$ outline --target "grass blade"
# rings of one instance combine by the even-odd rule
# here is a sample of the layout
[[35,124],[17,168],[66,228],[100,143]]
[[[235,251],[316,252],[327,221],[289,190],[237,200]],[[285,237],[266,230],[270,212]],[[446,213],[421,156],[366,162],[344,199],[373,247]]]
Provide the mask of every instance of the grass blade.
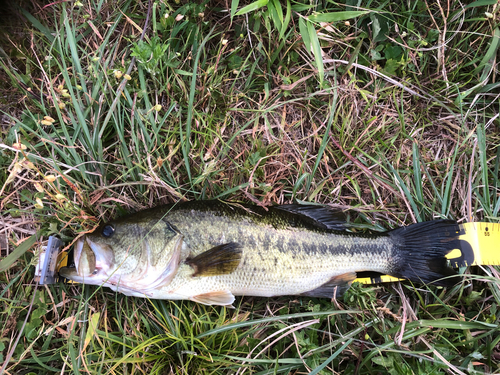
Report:
[[315,22],[324,22],[331,23],[341,21],[349,20],[355,18],[360,17],[371,12],[372,11],[341,11],[343,12],[325,13],[320,13],[308,16],[308,20]]
[[269,3],[269,0],[258,0],[248,5],[247,5],[241,9],[237,12],[236,13],[237,16],[246,14],[250,12],[252,12],[261,8],[265,6]]
[[[477,67],[476,66],[475,72],[477,73],[484,67],[483,76],[488,75],[492,67],[490,62],[492,62],[497,56],[497,52],[500,45],[500,27],[495,27],[490,44],[483,58]],[[486,77],[482,78],[485,79]]]
[[319,366],[309,373],[309,375],[315,375],[319,373],[329,364],[343,352],[343,350],[353,342],[353,339],[349,339],[326,360]]
[[313,55],[315,59],[315,65],[318,70],[318,74],[320,86],[323,86],[324,78],[324,68],[322,52],[319,40],[316,31],[312,22],[307,22],[307,31]]
[[38,232],[25,240],[15,249],[8,255],[1,260],[0,261],[0,272],[3,272],[9,269],[14,263],[18,259],[36,243],[39,237],[40,233]]
[[486,136],[484,126],[484,124],[479,124],[476,129],[478,144],[479,157],[479,161],[481,169],[481,177],[483,189],[483,193],[480,201],[486,214],[489,216],[492,216],[491,206],[490,206],[489,202],[491,202],[490,195],[489,187],[488,170],[487,155],[486,144]]
[[305,313],[289,314],[247,321],[242,322],[234,323],[213,329],[208,331],[201,334],[196,337],[198,339],[209,336],[218,334],[238,328],[254,325],[277,321],[297,318],[301,318],[315,316],[331,316],[347,314],[353,314],[357,312],[352,310],[344,310],[340,311],[336,310],[331,311],[309,312]]

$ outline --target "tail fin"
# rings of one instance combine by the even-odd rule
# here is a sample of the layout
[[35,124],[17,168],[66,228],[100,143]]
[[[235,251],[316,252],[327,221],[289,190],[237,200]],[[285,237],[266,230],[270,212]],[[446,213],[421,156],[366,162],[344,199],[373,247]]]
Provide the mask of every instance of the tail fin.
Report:
[[446,255],[455,249],[460,249],[459,240],[460,230],[458,225],[455,221],[449,220],[437,220],[414,224],[406,227],[402,227],[388,232],[396,246],[394,265],[390,275],[421,283],[431,283],[444,286],[454,284],[452,279],[439,280],[447,276],[455,275],[457,273],[447,265]]

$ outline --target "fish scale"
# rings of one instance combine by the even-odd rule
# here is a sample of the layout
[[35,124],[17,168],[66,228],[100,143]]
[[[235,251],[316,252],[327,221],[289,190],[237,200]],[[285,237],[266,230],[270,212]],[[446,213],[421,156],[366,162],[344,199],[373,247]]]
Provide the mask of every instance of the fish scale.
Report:
[[[87,246],[77,245],[77,249],[92,249],[101,265],[107,259],[106,267],[100,268],[90,261],[77,267],[76,271],[63,270],[64,276],[77,281],[106,286],[129,295],[166,299],[188,299],[207,304],[231,305],[237,295],[258,296],[299,295],[333,298],[339,289],[344,291],[356,277],[357,272],[374,272],[417,282],[447,284],[441,278],[455,274],[447,265],[446,255],[458,247],[459,227],[454,221],[442,220],[416,224],[383,233],[361,234],[343,231],[336,212],[320,206],[287,205],[265,208],[217,201],[201,201],[184,203],[147,210],[111,222],[80,240]],[[92,259],[91,253],[85,259]]]
[[[387,237],[362,237],[297,228],[279,229],[266,222],[240,221],[239,216],[222,218],[216,222],[212,212],[198,214],[195,221],[184,227],[184,211],[178,210],[169,214],[169,221],[185,234],[185,240],[195,256],[218,244],[216,240],[222,238],[228,242],[239,242],[243,247],[243,256],[240,264],[233,274],[216,276],[214,280],[205,278],[204,282],[214,282],[221,288],[226,285],[236,295],[245,295],[252,294],[268,296],[284,293],[299,294],[320,286],[333,277],[343,273],[368,269],[380,272],[389,272],[388,262],[389,256],[387,251],[380,255],[380,249],[391,246]],[[193,287],[200,280],[197,278],[184,289]],[[192,228],[205,228],[201,230]]]

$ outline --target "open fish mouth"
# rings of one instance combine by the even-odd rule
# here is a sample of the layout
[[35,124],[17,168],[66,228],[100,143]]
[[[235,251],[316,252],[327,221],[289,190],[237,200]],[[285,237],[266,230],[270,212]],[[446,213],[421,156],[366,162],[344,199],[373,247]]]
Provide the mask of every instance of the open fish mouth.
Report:
[[84,236],[77,241],[74,247],[74,257],[75,267],[62,267],[59,271],[60,276],[61,276],[74,281],[81,282],[85,279],[85,282],[89,283],[89,279],[100,273],[100,268],[97,260],[98,254],[93,250],[97,248],[87,236]]
[[87,237],[82,237],[77,243],[75,249],[75,263],[79,276],[90,276],[96,273],[96,255],[93,250],[90,242]]

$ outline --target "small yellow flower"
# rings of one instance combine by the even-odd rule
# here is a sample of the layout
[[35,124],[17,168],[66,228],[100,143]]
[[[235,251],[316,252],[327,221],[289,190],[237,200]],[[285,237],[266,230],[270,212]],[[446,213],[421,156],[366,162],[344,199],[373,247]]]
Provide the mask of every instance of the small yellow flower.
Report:
[[222,45],[227,45],[228,41],[227,39],[223,39],[222,41]]
[[52,175],[46,175],[44,178],[46,181],[51,183],[55,181],[56,180],[56,176]]
[[165,159],[163,159],[160,157],[158,157],[157,160],[157,165],[160,169],[163,164],[164,160]]
[[18,150],[26,150],[27,148],[27,146],[19,142],[17,143],[15,143],[11,146],[14,146],[12,147]]
[[39,192],[44,192],[44,190],[40,183],[36,182],[34,184],[35,189]]
[[34,206],[36,207],[34,208],[39,208],[39,209],[44,207],[42,200],[38,197],[36,197],[36,202]]
[[49,126],[52,125],[52,122],[46,120],[42,120],[39,122],[43,125]]
[[157,104],[152,108],[157,112],[158,112],[162,109],[162,105],[158,104]]
[[56,121],[55,120],[49,116],[44,116],[44,120],[48,121],[52,123]]
[[34,169],[35,167],[35,166],[31,161],[27,160],[23,160],[22,163],[25,168],[30,169]]
[[128,81],[132,79],[132,77],[128,74],[124,74],[124,76],[123,77]]
[[59,101],[58,106],[61,110],[65,108],[65,106],[66,106],[64,102],[60,102]]
[[15,179],[19,172],[21,172],[23,168],[22,167],[19,161],[18,163],[15,163],[6,181],[5,182],[5,186],[10,183]]
[[59,193],[55,195],[55,199],[59,201],[65,200],[66,198],[63,194]]
[[122,77],[123,73],[119,70],[114,70],[114,72],[113,73],[116,79],[120,79]]

